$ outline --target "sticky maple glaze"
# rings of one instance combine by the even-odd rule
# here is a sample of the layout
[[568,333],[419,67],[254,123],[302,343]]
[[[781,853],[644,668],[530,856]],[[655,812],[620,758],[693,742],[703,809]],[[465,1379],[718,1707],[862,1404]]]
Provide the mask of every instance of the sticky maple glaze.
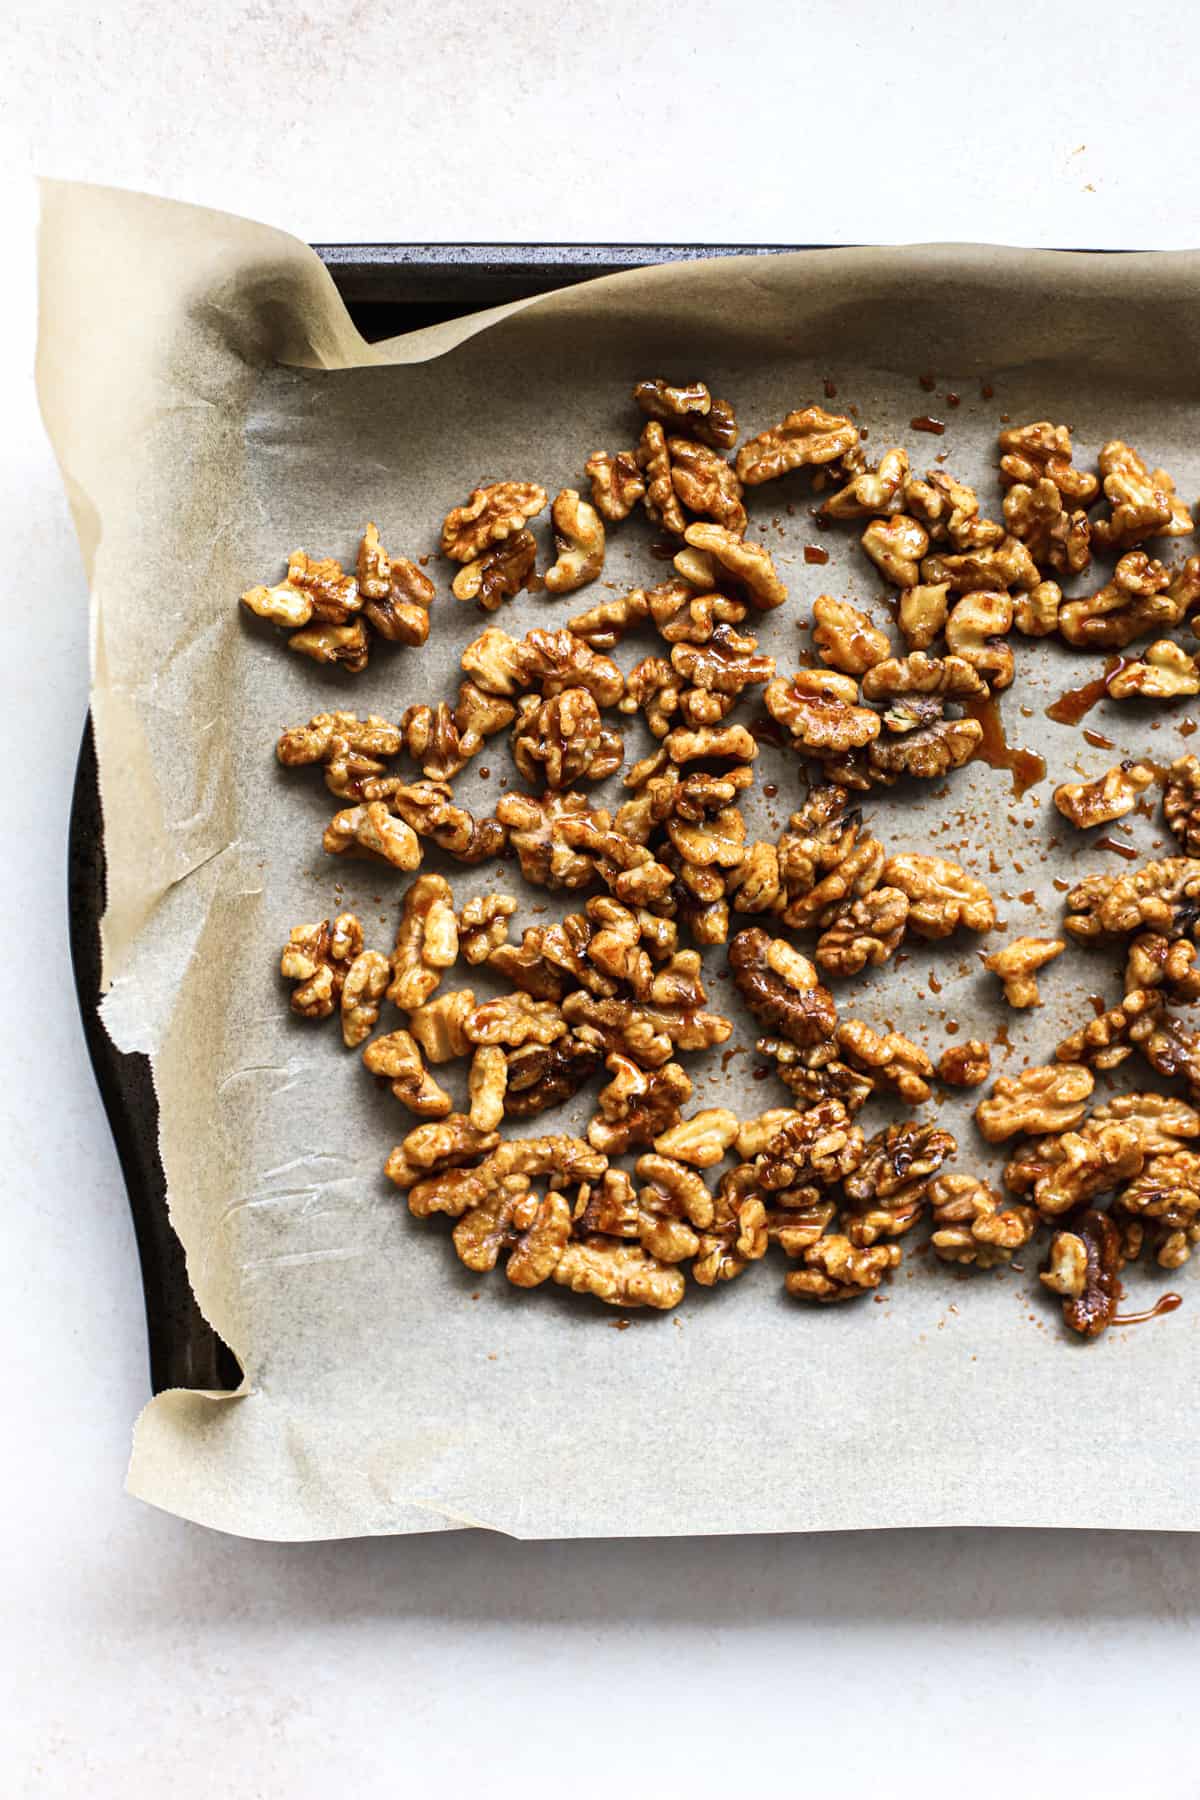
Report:
[[1115,742],[1092,728],[1084,727],[1082,734],[1086,742],[1093,747],[1104,749],[1110,749],[1115,748]]
[[1176,1310],[1182,1305],[1182,1296],[1173,1291],[1167,1291],[1151,1307],[1141,1312],[1130,1314],[1115,1314],[1111,1321],[1111,1326],[1126,1326],[1139,1324],[1167,1314]]
[[1047,771],[1045,760],[1035,752],[1010,745],[997,702],[991,695],[964,702],[964,714],[978,721],[983,731],[983,736],[974,754],[974,760],[982,760],[990,766],[1011,773],[1013,796],[1018,799],[1045,778]]
[[917,431],[935,435],[943,435],[946,428],[944,422],[926,415],[910,418],[910,428]]
[[1135,846],[1114,838],[1107,834],[1095,840],[1093,848],[1101,850],[1118,855],[1128,860],[1138,860],[1140,853]]
[[805,544],[803,553],[806,564],[813,564],[822,565],[829,562],[829,553],[819,546],[812,544]]
[[1055,722],[1075,725],[1107,695],[1111,681],[1117,674],[1137,659],[1118,656],[1107,659],[1102,675],[1078,688],[1065,691],[1060,698],[1045,709],[1045,715]]

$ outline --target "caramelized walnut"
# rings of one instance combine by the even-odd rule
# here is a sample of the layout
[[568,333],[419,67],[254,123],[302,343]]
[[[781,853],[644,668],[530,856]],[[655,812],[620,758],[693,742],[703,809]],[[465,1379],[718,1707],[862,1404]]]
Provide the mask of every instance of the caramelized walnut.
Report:
[[452,582],[452,592],[459,601],[475,601],[484,612],[494,612],[507,600],[514,597],[528,586],[534,573],[536,557],[536,539],[528,530],[518,530],[504,541],[496,544],[462,566]]
[[1017,1010],[1042,1005],[1035,972],[1062,954],[1066,947],[1065,941],[1021,936],[984,958],[984,966],[1002,981],[1006,1003]]
[[850,418],[829,413],[818,405],[788,413],[780,423],[746,442],[738,452],[736,463],[737,476],[747,485],[756,486],[800,468],[830,464],[858,445],[858,428]]
[[909,470],[909,459],[903,448],[893,448],[884,453],[878,464],[867,467],[853,474],[848,483],[825,499],[820,508],[820,517],[831,520],[845,520],[883,516],[900,510]]
[[1131,941],[1126,964],[1125,988],[1129,992],[1161,987],[1170,998],[1186,1002],[1200,999],[1200,952],[1195,942],[1184,939],[1171,939],[1159,933],[1142,933]]
[[1164,789],[1163,810],[1167,826],[1189,856],[1200,857],[1200,760],[1192,754],[1178,758],[1171,764]]
[[1141,1173],[1145,1157],[1140,1132],[1135,1123],[1111,1122],[1081,1132],[1065,1131],[1056,1137],[1052,1163],[1038,1175],[1033,1188],[1034,1203],[1044,1218],[1051,1219],[1072,1211],[1088,1201]]
[[612,1078],[596,1097],[599,1113],[588,1126],[588,1141],[608,1155],[623,1154],[635,1145],[649,1144],[679,1122],[681,1105],[692,1096],[692,1081],[676,1062],[668,1062],[655,1069],[644,1070],[630,1057],[614,1051],[605,1059]]
[[541,512],[547,504],[546,490],[536,483],[508,481],[475,488],[464,505],[451,510],[444,520],[441,536],[441,547],[444,554],[460,563],[469,563],[482,556],[485,551],[523,531],[529,519]]
[[836,1007],[829,992],[819,984],[813,964],[784,940],[771,938],[760,928],[751,928],[737,934],[730,943],[729,962],[738,990],[750,1010],[763,1026],[802,1047],[832,1037],[837,1023]]
[[1200,1137],[1200,1110],[1175,1096],[1146,1092],[1133,1092],[1114,1096],[1093,1111],[1087,1125],[1089,1129],[1114,1121],[1134,1124],[1139,1132],[1141,1144],[1147,1158],[1173,1153],[1189,1139]]
[[1093,595],[1063,602],[1058,609],[1057,626],[1065,641],[1078,646],[1121,650],[1139,636],[1179,624],[1200,595],[1200,558],[1191,557],[1174,573],[1142,551],[1130,551],[1120,557],[1110,581]]
[[1011,629],[1013,621],[1013,603],[1007,594],[999,592],[974,591],[964,595],[953,607],[946,622],[945,633],[947,646],[952,655],[963,659],[997,692],[1011,685],[1015,667],[1012,652],[1002,639]]
[[646,590],[637,587],[619,598],[601,601],[587,611],[572,618],[567,627],[573,635],[581,638],[593,649],[606,650],[614,646],[631,630],[650,616],[650,604]]
[[494,893],[478,896],[467,903],[457,916],[459,952],[468,963],[474,965],[487,961],[492,951],[507,941],[508,921],[517,910],[517,900],[511,896]]
[[1070,431],[1067,426],[1056,426],[1047,420],[1007,429],[999,434],[1001,480],[1006,485],[1035,483],[1043,479],[1050,479],[1065,502],[1086,506],[1096,498],[1100,488],[1097,477],[1072,465],[1073,450]]
[[865,614],[849,603],[829,595],[819,595],[813,603],[813,641],[823,662],[836,669],[853,676],[861,676],[890,657],[891,647],[887,636],[873,626]]
[[436,598],[434,584],[416,563],[405,557],[390,557],[380,542],[377,527],[368,522],[359,546],[357,562],[358,585],[367,619],[384,639],[410,646],[418,646],[426,642],[429,632],[429,610]]
[[956,1140],[947,1132],[929,1125],[901,1124],[886,1127],[867,1143],[861,1165],[845,1179],[844,1190],[851,1209],[845,1228],[850,1241],[860,1248],[905,1233],[917,1222],[926,1206],[931,1179],[957,1148]]
[[670,652],[671,665],[681,681],[708,692],[737,697],[742,696],[747,688],[769,681],[776,671],[773,657],[757,654],[757,638],[738,634],[730,624],[714,624],[709,638],[703,643],[677,642]]
[[858,974],[866,967],[877,967],[886,962],[903,941],[907,924],[909,905],[907,897],[896,888],[878,887],[860,896],[836,913],[818,941],[814,955],[817,965],[828,975],[842,977]]
[[[402,717],[400,729],[406,751],[421,767],[423,775],[429,780],[446,781],[455,776],[482,747],[487,737],[509,726],[516,713],[510,701],[485,692],[471,681],[464,681],[459,685],[458,700],[453,710],[445,700],[432,707],[422,703],[408,707]],[[376,792],[369,784],[361,784],[349,797],[371,800],[386,797],[385,791]]]
[[1000,1076],[994,1084],[990,1095],[976,1106],[975,1117],[983,1136],[993,1144],[1018,1134],[1060,1133],[1076,1126],[1083,1117],[1095,1080],[1090,1070],[1078,1064],[1057,1063],[1052,1065],[1027,1067],[1016,1077]]
[[881,724],[878,714],[858,703],[858,685],[851,676],[828,671],[801,669],[789,679],[777,678],[767,683],[763,699],[768,713],[791,734],[796,749],[820,755],[835,755],[863,747],[879,735]]
[[360,619],[350,625],[317,624],[292,632],[287,641],[288,649],[307,656],[321,664],[342,666],[349,674],[362,673],[368,662],[368,641],[365,627]]
[[449,785],[445,782],[421,780],[410,783],[395,783],[389,791],[387,805],[421,838],[429,838],[454,859],[467,865],[496,856],[503,847],[505,839],[504,827],[494,819],[475,819],[469,811],[453,803]]
[[510,1251],[504,1270],[509,1280],[520,1287],[540,1286],[555,1270],[569,1242],[571,1226],[570,1207],[562,1195],[552,1191],[542,1198],[529,1191],[528,1181],[521,1177],[510,1177],[498,1183],[483,1203],[462,1216],[454,1228],[453,1239],[459,1258],[471,1269],[483,1273],[495,1267],[502,1248]]
[[406,1012],[422,1006],[436,990],[443,972],[455,963],[459,949],[458,929],[450,886],[439,874],[424,873],[411,884],[405,893],[391,961],[392,978],[387,997]]
[[[983,736],[983,727],[973,718],[941,719],[901,733],[895,733],[894,713],[890,710],[885,719],[894,734],[871,743],[868,749],[868,766],[871,779],[878,785],[891,786],[902,776],[917,779],[937,779],[968,763],[975,755]],[[910,701],[897,704],[910,709],[915,703]]]
[[937,1074],[943,1082],[956,1087],[971,1087],[981,1085],[991,1073],[991,1058],[989,1046],[979,1038],[948,1045],[937,1063]]
[[1200,692],[1200,662],[1171,640],[1163,639],[1150,645],[1143,658],[1126,663],[1113,673],[1106,684],[1107,696],[1118,701],[1134,698],[1170,700],[1191,697]]
[[686,519],[672,479],[671,461],[665,432],[661,423],[650,418],[643,429],[637,452],[637,460],[644,482],[643,504],[648,517],[665,531],[677,537],[684,535]]
[[951,1173],[937,1176],[929,1185],[928,1197],[932,1210],[932,1244],[939,1259],[986,1270],[1010,1261],[1014,1253],[1029,1243],[1038,1223],[1034,1208],[1022,1204],[1006,1205],[987,1183],[969,1174]]
[[789,1205],[785,1191],[812,1186],[832,1187],[860,1167],[865,1153],[863,1134],[840,1101],[831,1098],[801,1112],[778,1108],[754,1122],[758,1130],[743,1128],[738,1137],[738,1153],[744,1157],[754,1153],[755,1180],[771,1198],[771,1204]]
[[[776,572],[771,556],[764,546],[746,542],[727,528],[715,523],[698,522],[688,526],[684,534],[686,545],[707,560],[709,577],[698,584],[707,590],[720,587],[726,579],[745,592],[751,604],[759,611],[771,610],[783,604],[787,597],[786,587]],[[690,579],[687,571],[695,565],[689,559],[680,572]],[[676,557],[676,568],[681,559]]]
[[364,953],[362,927],[356,915],[344,912],[331,923],[327,918],[319,923],[301,925],[292,929],[280,959],[280,974],[297,985],[291,996],[291,1008],[300,1018],[315,1019],[329,1017],[341,1001],[349,971]]
[[995,906],[985,885],[951,860],[914,853],[903,853],[887,858],[881,873],[882,883],[902,891],[910,900],[908,927],[921,937],[937,940],[948,936],[959,927],[975,932],[989,932],[996,923]]
[[289,556],[287,575],[283,582],[273,587],[255,586],[240,597],[248,609],[276,624],[291,628],[306,626],[313,619],[326,625],[345,626],[363,605],[355,577],[347,575],[335,559],[311,559],[303,550],[296,550]]
[[863,549],[888,580],[903,589],[914,588],[921,580],[920,563],[929,546],[929,535],[918,521],[904,514],[896,514],[890,517],[874,519],[864,530],[861,541]]
[[596,509],[581,498],[576,489],[562,489],[554,500],[551,512],[558,558],[544,575],[546,589],[555,594],[572,592],[596,579],[603,568],[605,553],[605,533],[603,523]]
[[580,780],[603,780],[620,768],[625,751],[621,735],[604,726],[595,700],[586,688],[573,688],[544,701],[528,695],[520,703],[512,738],[514,763],[527,782],[542,780],[551,789],[565,788]]
[[1090,1209],[1074,1222],[1071,1231],[1057,1231],[1051,1241],[1046,1266],[1039,1276],[1044,1285],[1063,1297],[1063,1318],[1070,1329],[1090,1338],[1102,1334],[1114,1320],[1121,1292],[1119,1277],[1124,1260],[1119,1233],[1110,1216]]
[[398,1030],[375,1039],[363,1050],[363,1062],[370,1073],[389,1080],[394,1096],[413,1113],[426,1118],[444,1118],[452,1112],[453,1102],[425,1067],[420,1046],[408,1031]]
[[733,408],[726,401],[713,398],[703,381],[673,386],[661,377],[640,381],[634,385],[633,396],[640,409],[650,418],[671,424],[714,449],[729,449],[736,442],[738,430]]
[[901,591],[897,615],[900,630],[910,650],[923,650],[928,648],[943,631],[948,614],[949,583],[926,584],[920,583]]
[[637,502],[645,496],[645,482],[635,452],[625,451],[613,455],[597,450],[587,459],[585,470],[591,485],[592,504],[603,519],[610,523],[620,522],[629,516]]
[[999,543],[953,555],[939,554],[925,558],[921,566],[921,580],[927,584],[947,583],[955,593],[964,594],[980,591],[1004,592],[1014,587],[1030,593],[1042,578],[1028,548],[1016,537],[1006,534]]
[[712,1222],[708,1229],[698,1234],[697,1254],[692,1269],[693,1279],[702,1286],[713,1286],[742,1274],[749,1263],[765,1256],[769,1240],[766,1209],[755,1188],[753,1171],[744,1165],[724,1173],[714,1198]]
[[1124,874],[1087,876],[1067,893],[1065,928],[1082,941],[1096,941],[1148,929],[1172,937],[1189,934],[1200,915],[1200,867],[1194,858],[1182,856],[1148,862]]
[[862,697],[870,701],[891,700],[912,696],[936,698],[941,701],[957,701],[986,696],[988,685],[967,658],[954,654],[933,658],[918,650],[901,657],[889,657],[867,670],[862,679]]
[[506,1117],[513,1118],[532,1117],[569,1099],[597,1072],[603,1060],[603,1047],[580,1032],[573,1031],[547,1045],[531,1043],[509,1051],[507,1059],[507,1081],[504,1103]]
[[285,766],[321,764],[344,771],[348,778],[384,774],[386,760],[397,755],[404,745],[400,728],[373,714],[361,719],[351,712],[318,713],[305,726],[286,729],[279,737],[276,751],[279,762]]
[[894,1031],[878,1034],[861,1020],[846,1020],[837,1029],[837,1048],[849,1065],[869,1075],[874,1087],[891,1088],[907,1105],[920,1105],[930,1098],[929,1080],[933,1074],[933,1064],[925,1052],[903,1034]]
[[1026,545],[1037,564],[1049,566],[1062,575],[1077,574],[1087,568],[1091,559],[1091,525],[1086,512],[1081,507],[1071,511],[1063,502],[1059,489],[1050,478],[1042,478],[1032,485],[1016,484],[1009,489],[1003,504],[1004,520],[1009,531]]
[[740,537],[746,529],[747,515],[742,500],[742,486],[730,465],[712,450],[685,437],[672,436],[666,440],[672,483],[679,501],[692,513],[711,520]]
[[553,1281],[578,1293],[588,1293],[610,1305],[630,1308],[643,1305],[662,1310],[673,1308],[684,1297],[685,1281],[681,1271],[648,1254],[638,1245],[595,1236],[568,1244],[553,1271]]
[[1054,790],[1054,803],[1059,812],[1080,830],[1099,824],[1108,823],[1132,811],[1140,794],[1156,780],[1153,769],[1135,761],[1125,761],[1088,782],[1062,784]]
[[[497,1147],[499,1141],[497,1132],[480,1133],[464,1114],[452,1113],[442,1120],[426,1123],[413,1129],[392,1152],[385,1165],[385,1174],[401,1189],[410,1191],[409,1209],[417,1216],[427,1216],[430,1211],[450,1211],[453,1203],[460,1212],[476,1202],[471,1200],[467,1191],[456,1189],[454,1202],[449,1193],[425,1182],[422,1178],[460,1169]],[[486,1180],[482,1169],[468,1171],[482,1182]]]
[[365,803],[337,812],[326,828],[323,838],[324,849],[331,854],[357,853],[390,863],[394,867],[410,871],[419,867],[422,857],[420,842],[411,828],[404,820],[394,816],[383,801]]
[[1050,635],[1057,630],[1063,595],[1060,587],[1055,581],[1043,580],[1032,590],[1019,593],[1016,598],[1014,610],[1014,624],[1017,631],[1023,635],[1038,638]]
[[708,1108],[678,1122],[655,1138],[654,1147],[659,1154],[699,1168],[710,1167],[721,1161],[737,1135],[738,1121],[735,1114],[725,1108]]
[[1151,537],[1180,535],[1193,531],[1193,519],[1181,499],[1177,496],[1172,478],[1162,469],[1151,470],[1136,450],[1119,439],[1105,443],[1098,458],[1105,496],[1111,507],[1109,518],[1096,521],[1092,529],[1097,546],[1106,551],[1125,550]]
[[826,1303],[853,1299],[878,1287],[884,1275],[901,1263],[901,1250],[895,1243],[875,1244],[868,1248],[856,1247],[847,1236],[834,1234],[824,1237],[803,1252],[804,1267],[788,1274],[785,1281],[786,1291],[796,1297]]

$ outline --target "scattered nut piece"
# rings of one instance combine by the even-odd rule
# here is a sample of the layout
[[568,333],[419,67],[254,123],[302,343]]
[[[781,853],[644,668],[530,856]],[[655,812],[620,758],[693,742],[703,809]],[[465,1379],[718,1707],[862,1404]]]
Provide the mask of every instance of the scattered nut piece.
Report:
[[1063,1315],[1066,1325],[1083,1336],[1094,1337],[1104,1332],[1115,1317],[1120,1295],[1119,1274],[1124,1261],[1118,1229],[1107,1214],[1088,1209],[1069,1231],[1056,1232],[1051,1242],[1046,1266],[1039,1277],[1045,1286],[1063,1297]]
[[452,1112],[453,1102],[425,1067],[420,1046],[407,1030],[398,1030],[372,1040],[363,1050],[363,1062],[368,1071],[391,1082],[393,1095],[413,1113],[426,1118],[444,1118]]
[[459,563],[470,563],[481,557],[485,551],[523,531],[529,519],[541,512],[547,504],[546,490],[536,483],[508,481],[475,488],[465,504],[451,510],[444,520],[441,535],[442,552]]
[[1019,1133],[1032,1134],[1059,1133],[1073,1128],[1082,1118],[1095,1081],[1091,1071],[1082,1065],[1059,1063],[1025,1068],[1017,1077],[1000,1076],[994,1084],[990,1095],[976,1106],[975,1117],[983,1136],[991,1143],[1001,1142]]
[[813,603],[814,628],[812,637],[821,659],[830,666],[851,675],[861,676],[891,655],[891,646],[885,634],[874,627],[866,615],[851,604],[829,595],[819,595]]
[[1106,684],[1109,698],[1120,701],[1132,698],[1173,700],[1200,694],[1200,662],[1171,640],[1163,639],[1149,646],[1143,659],[1131,661],[1115,671]]
[[981,1039],[969,1039],[961,1042],[949,1044],[936,1065],[938,1077],[944,1082],[954,1087],[971,1087],[981,1085],[991,1074],[991,1055],[989,1046]]
[[1108,823],[1132,811],[1140,794],[1155,781],[1154,771],[1143,763],[1125,761],[1088,782],[1062,784],[1054,790],[1054,803],[1059,812],[1079,829],[1087,829],[1097,824]]
[[1063,953],[1066,947],[1065,940],[1020,936],[984,958],[984,966],[1002,981],[1006,1003],[1017,1010],[1042,1005],[1035,972]]
[[597,509],[581,498],[577,490],[567,488],[560,491],[552,504],[552,518],[558,557],[544,575],[546,589],[555,594],[572,592],[596,579],[603,568],[605,553],[605,530]]
[[822,407],[816,405],[788,413],[780,423],[746,442],[738,452],[736,469],[739,479],[747,485],[756,486],[797,469],[831,463],[856,446],[859,440],[858,428],[850,418],[826,412]]

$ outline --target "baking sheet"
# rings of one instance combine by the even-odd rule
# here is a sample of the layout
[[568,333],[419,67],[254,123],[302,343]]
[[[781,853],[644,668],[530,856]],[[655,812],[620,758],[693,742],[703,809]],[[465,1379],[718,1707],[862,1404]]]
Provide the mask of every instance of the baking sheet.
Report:
[[[1001,413],[1071,422],[1082,463],[1111,435],[1128,436],[1194,495],[1200,476],[1192,429],[1200,377],[1193,254],[1102,258],[957,247],[825,252],[638,271],[368,348],[307,247],[261,225],[139,196],[51,183],[44,191],[40,390],[88,565],[92,609],[93,695],[109,866],[104,1020],[117,1044],[152,1056],[172,1213],[200,1305],[247,1371],[234,1398],[179,1390],[157,1396],[137,1422],[131,1491],[182,1515],[249,1536],[307,1538],[481,1524],[528,1537],[954,1524],[1195,1528],[1197,1468],[1184,1392],[1197,1355],[1200,1306],[1090,1345],[1067,1341],[1032,1272],[962,1273],[910,1257],[881,1302],[818,1310],[786,1299],[779,1259],[620,1332],[607,1310],[558,1290],[523,1294],[457,1264],[444,1224],[411,1220],[381,1166],[410,1119],[327,1028],[295,1021],[275,968],[290,925],[354,905],[374,946],[389,947],[405,876],[323,855],[319,832],[336,805],[316,774],[274,765],[278,729],[335,705],[396,716],[408,702],[454,691],[461,646],[488,621],[452,600],[443,563],[431,640],[423,652],[378,650],[362,678],[331,677],[285,651],[235,603],[250,581],[277,579],[293,546],[349,561],[368,517],[394,551],[433,553],[442,514],[480,480],[511,476],[579,486],[588,452],[633,441],[628,387],[643,373],[702,374],[753,432],[834,385],[869,428],[872,451],[901,441],[921,468],[941,450],[995,512],[994,439]],[[1117,865],[1074,835],[1049,805],[1052,783],[1116,759],[1043,716],[1046,702],[1096,669],[1061,646],[1015,640],[1018,679],[1002,705],[1012,739],[1047,756],[1051,776],[1017,802],[1006,773],[979,763],[956,775],[948,797],[916,786],[871,799],[874,826],[892,851],[935,848],[987,877],[1009,931],[1053,934],[1062,912],[1052,879]],[[1070,952],[1042,974],[1043,1010],[1008,1015],[965,936],[838,988],[842,1014],[910,1031],[937,1056],[949,1036],[1009,1034],[997,1071],[1042,1059],[1098,992],[1117,995],[1113,957]],[[793,596],[758,635],[787,671],[817,592],[848,593],[887,624],[878,580],[851,531],[820,534],[826,567],[803,561],[815,532],[807,478],[797,475],[753,495],[751,535],[769,543]],[[698,1104],[783,1105],[785,1090],[749,1079],[753,1054],[690,1064]],[[1124,753],[1178,754],[1180,714],[1108,707],[1093,718]],[[797,767],[765,748],[749,825],[775,833],[799,799]],[[604,580],[618,588],[659,575],[642,522],[612,531]],[[525,594],[495,621],[514,633],[565,618],[605,590],[566,600]],[[457,783],[477,810],[493,805],[509,753],[499,741]],[[971,1096],[940,1105],[967,1168],[998,1165],[970,1125]],[[749,1051],[755,1034],[709,951],[710,994]],[[568,910],[573,902],[522,888],[518,925]],[[437,858],[461,900],[495,883]],[[1147,854],[1161,841],[1156,821],[1134,820],[1131,836]],[[631,637],[614,654],[626,668],[651,645]],[[926,413],[947,421],[940,439],[910,429]],[[564,1129],[586,1117],[585,1102],[546,1118]],[[1132,1271],[1135,1298],[1166,1284]]]

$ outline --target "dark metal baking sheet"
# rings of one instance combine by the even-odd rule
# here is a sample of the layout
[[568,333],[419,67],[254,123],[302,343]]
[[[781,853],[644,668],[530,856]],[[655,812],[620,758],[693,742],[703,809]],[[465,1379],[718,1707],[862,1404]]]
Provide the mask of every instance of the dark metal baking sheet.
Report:
[[[78,760],[70,817],[68,877],[69,935],[78,999],[87,1046],[120,1159],[135,1228],[145,1296],[152,1389],[156,1393],[173,1386],[232,1391],[241,1381],[236,1358],[200,1314],[187,1280],[183,1250],[169,1222],[164,1177],[157,1145],[157,1105],[148,1058],[116,1051],[100,1020],[100,922],[104,907],[105,859],[94,741],[90,719],[86,722]],[[534,293],[646,264],[737,254],[776,254],[794,246],[378,245],[317,245],[359,331],[373,341]]]

